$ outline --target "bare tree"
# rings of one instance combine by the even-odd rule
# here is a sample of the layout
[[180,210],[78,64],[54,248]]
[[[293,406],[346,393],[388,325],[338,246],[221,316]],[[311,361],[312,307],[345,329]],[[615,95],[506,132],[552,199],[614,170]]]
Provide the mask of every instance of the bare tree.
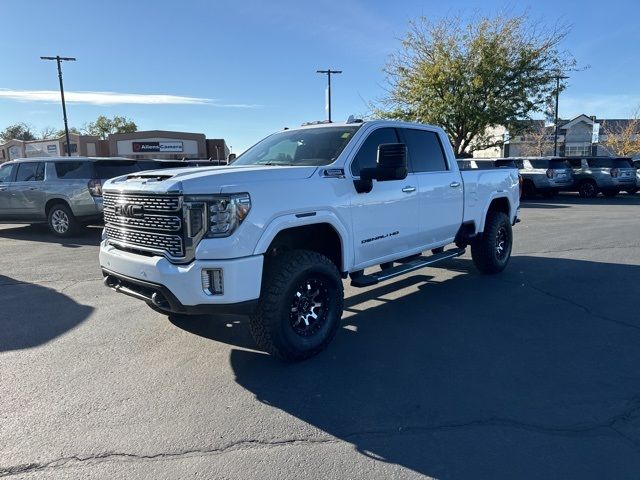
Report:
[[608,123],[605,121],[602,126],[603,132],[603,136],[602,143],[612,154],[622,156],[631,156],[635,154],[640,154],[640,107],[638,107],[633,116],[629,121],[621,122],[615,122]]
[[553,136],[550,134],[549,129],[540,124],[533,124],[532,126],[522,132],[525,140],[519,143],[518,144],[520,156],[549,156],[554,154],[554,147]]
[[39,135],[39,139],[44,140],[55,139],[59,137],[59,130],[53,127],[49,126],[48,126],[46,127],[45,127],[41,130]]

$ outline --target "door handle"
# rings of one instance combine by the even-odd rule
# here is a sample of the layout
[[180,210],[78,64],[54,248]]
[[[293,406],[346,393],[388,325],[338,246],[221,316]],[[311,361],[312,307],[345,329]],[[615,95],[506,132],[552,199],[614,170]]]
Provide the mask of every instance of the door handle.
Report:
[[460,183],[458,182],[453,182],[449,184],[451,188],[456,188],[460,186]]
[[404,186],[406,187],[402,188],[402,192],[407,193],[411,193],[416,191],[416,187],[410,186]]
[[34,191],[32,190],[38,190],[38,187],[29,187],[29,191],[30,190]]

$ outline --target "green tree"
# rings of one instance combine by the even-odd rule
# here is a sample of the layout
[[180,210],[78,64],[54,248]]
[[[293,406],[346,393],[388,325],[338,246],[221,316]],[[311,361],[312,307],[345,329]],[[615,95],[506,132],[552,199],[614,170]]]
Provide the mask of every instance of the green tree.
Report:
[[440,125],[448,135],[456,156],[468,156],[475,150],[499,146],[502,140],[486,134],[488,127],[505,126],[513,133],[520,120],[529,119],[533,113],[543,111],[555,89],[555,76],[575,66],[575,60],[567,52],[560,50],[560,44],[568,33],[568,27],[545,28],[529,21],[526,15],[511,17],[482,18],[466,24],[460,17],[448,18],[433,22],[423,17],[416,22],[412,22],[399,51],[392,55],[385,69],[389,86],[387,94],[373,109],[376,116]]
[[2,131],[0,133],[0,140],[5,143],[13,139],[22,140],[24,141],[35,140],[36,138],[29,125],[25,123],[17,123],[7,127]]
[[129,133],[137,131],[137,125],[131,120],[121,116],[115,116],[111,119],[104,116],[99,116],[95,121],[87,124],[83,127],[83,131],[87,134],[97,136],[105,140],[109,134],[116,133]]

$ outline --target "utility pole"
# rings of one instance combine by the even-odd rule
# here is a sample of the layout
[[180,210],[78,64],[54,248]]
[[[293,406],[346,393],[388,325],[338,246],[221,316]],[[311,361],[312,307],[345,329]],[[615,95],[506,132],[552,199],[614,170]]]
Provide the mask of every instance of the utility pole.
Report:
[[322,74],[327,74],[328,85],[327,92],[328,120],[330,124],[332,122],[331,115],[331,74],[341,74],[342,71],[328,69],[326,70],[317,70],[316,74],[317,73]]
[[61,64],[62,61],[76,61],[76,58],[70,57],[60,57],[59,55],[54,57],[49,57],[45,56],[39,57],[43,60],[55,60],[57,64],[58,73],[62,105],[65,131],[67,150],[67,156],[71,156],[71,145],[69,133],[67,117],[65,101],[63,83]]
[[559,126],[558,110],[559,100],[559,92],[560,80],[563,79],[570,78],[567,76],[561,75],[561,73],[557,72],[555,77],[556,79],[555,104],[555,123],[554,146],[554,156],[558,156],[558,151],[557,146]]

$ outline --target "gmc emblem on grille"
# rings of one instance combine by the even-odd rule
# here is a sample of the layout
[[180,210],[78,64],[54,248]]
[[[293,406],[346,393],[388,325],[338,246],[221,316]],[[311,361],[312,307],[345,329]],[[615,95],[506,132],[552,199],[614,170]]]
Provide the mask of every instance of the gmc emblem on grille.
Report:
[[117,204],[114,208],[114,213],[119,216],[127,217],[132,218],[144,218],[144,208],[142,205],[128,204]]

